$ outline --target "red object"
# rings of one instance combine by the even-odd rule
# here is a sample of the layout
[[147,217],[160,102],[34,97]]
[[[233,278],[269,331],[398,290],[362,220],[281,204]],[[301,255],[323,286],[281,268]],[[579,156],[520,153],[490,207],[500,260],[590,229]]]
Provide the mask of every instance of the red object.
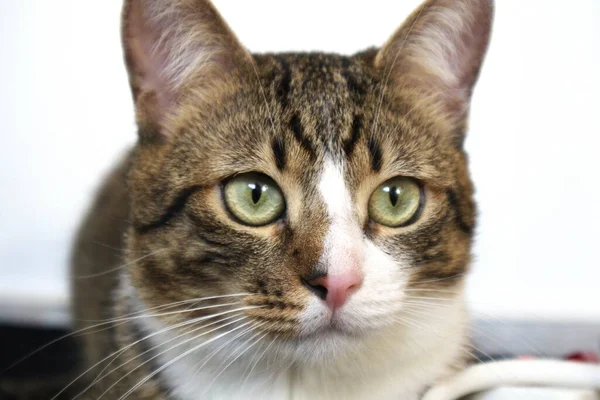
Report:
[[574,352],[576,353],[572,353],[565,357],[566,360],[587,363],[599,363],[600,359],[596,353],[592,352]]

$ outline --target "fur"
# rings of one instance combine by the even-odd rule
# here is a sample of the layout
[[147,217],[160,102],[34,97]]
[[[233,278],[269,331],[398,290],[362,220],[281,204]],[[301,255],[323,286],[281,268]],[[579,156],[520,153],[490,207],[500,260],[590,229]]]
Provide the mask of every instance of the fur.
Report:
[[[82,336],[86,356],[77,383],[83,398],[206,399],[264,398],[283,399],[418,398],[425,389],[463,368],[468,356],[467,319],[463,302],[463,281],[469,267],[476,213],[466,154],[463,147],[470,97],[486,49],[492,17],[492,0],[429,0],[420,7],[381,49],[371,49],[349,57],[318,53],[252,55],[243,48],[208,0],[127,0],[123,12],[123,42],[139,129],[139,143],[106,181],[79,234],[74,257],[75,276],[94,275],[95,279],[74,281],[75,314],[82,330],[90,327],[84,320],[114,319],[109,328]],[[285,213],[275,222],[259,227],[240,224],[223,203],[222,188],[233,177],[250,171],[268,175],[285,196]],[[421,188],[421,206],[409,224],[393,229],[370,220],[368,206],[370,195],[388,179],[398,176],[411,177]],[[364,278],[342,307],[334,312],[305,283],[318,276],[343,276],[351,271]]]

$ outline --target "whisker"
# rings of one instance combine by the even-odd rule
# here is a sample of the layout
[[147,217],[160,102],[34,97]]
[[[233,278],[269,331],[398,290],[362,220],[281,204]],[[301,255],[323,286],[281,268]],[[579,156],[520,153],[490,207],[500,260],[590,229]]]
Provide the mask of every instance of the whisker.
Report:
[[[268,382],[272,382],[275,378],[275,377],[283,375],[290,368],[295,364],[295,361],[292,357],[283,370],[282,368],[272,368],[270,363],[273,358],[269,358],[267,361],[267,365],[266,369],[273,371],[269,375],[269,377],[265,380],[265,384],[261,385],[260,389],[265,386]],[[280,353],[279,352],[283,343],[282,341],[279,341],[277,348],[276,353]],[[256,388],[257,391],[260,388]]]
[[[146,382],[166,368],[168,367],[182,358],[199,349],[235,331],[240,329],[245,326],[253,322],[247,322],[224,333],[218,335],[201,344],[190,349],[186,351],[160,367],[134,385],[134,386],[121,396],[120,396],[118,400],[123,400]],[[95,400],[98,400],[107,392],[118,383],[118,381],[103,393]],[[136,369],[145,364],[145,362],[136,368]],[[123,379],[123,376],[119,381]]]
[[[496,361],[494,358],[474,345],[466,341],[465,345],[470,347],[481,354],[485,356],[492,361]],[[422,330],[431,331],[427,326],[417,321],[412,320],[414,319],[404,317],[403,319],[411,321],[414,325],[415,328],[419,329],[420,324]],[[468,354],[480,363],[483,363],[484,361],[480,359],[477,355],[468,350],[464,348],[461,350]],[[435,332],[431,332],[440,339],[448,341],[451,340],[447,337],[445,337]],[[496,373],[501,381],[504,382],[506,381],[500,377],[500,375]],[[420,316],[416,315],[417,319]]]
[[[227,321],[233,318],[237,318],[239,318],[230,323],[238,322],[246,317],[238,317],[243,314],[238,312],[238,313],[198,327],[193,326],[189,329],[172,338],[150,348],[138,354],[126,361],[115,367],[106,373],[103,372],[122,354],[129,348],[140,342],[156,335],[178,327],[179,326],[173,326],[154,333],[147,336],[128,346],[111,360],[98,374],[94,380],[80,395],[98,382],[124,366],[150,352],[164,345],[177,339],[213,325]],[[215,318],[225,314],[221,313],[207,317],[201,317],[202,320]],[[193,321],[185,325],[196,325],[198,321]],[[217,329],[219,329],[230,324],[224,324]],[[186,343],[181,341],[180,345]],[[192,340],[199,336],[196,337],[189,340]]]
[[[196,322],[189,324],[193,326],[182,329],[180,334],[175,337],[174,339],[184,336],[197,330],[202,329],[220,322],[226,321],[232,318],[239,317],[240,313],[224,318],[220,318],[216,321],[205,325],[199,328],[196,327]],[[90,385],[90,387],[97,383],[105,377],[105,372],[125,351],[121,350],[116,352],[112,353],[114,355],[113,359],[109,361],[105,367],[100,370]],[[161,342],[161,344],[145,351],[141,353],[137,356],[132,358],[132,360],[141,356],[142,356],[153,349],[165,344]],[[120,366],[110,371],[106,375],[108,375],[121,366]],[[174,329],[176,327],[170,327],[170,329]],[[143,338],[139,341],[146,339],[147,338]],[[166,341],[170,342],[171,340]]]
[[119,322],[124,321],[129,321],[146,318],[174,315],[182,314],[214,308],[224,307],[234,305],[239,305],[239,302],[230,302],[232,303],[227,303],[215,305],[194,308],[182,310],[165,312],[163,313],[150,314],[142,315],[137,315],[132,317],[122,318],[117,318],[115,321]]
[[[78,330],[61,336],[43,345],[24,356],[10,365],[1,372],[0,375],[4,374],[31,357],[47,348],[52,345],[62,340],[66,339],[70,337],[74,337],[78,336],[83,333],[95,333],[112,328],[112,325],[107,328],[89,332],[85,332],[91,329],[109,324],[113,324],[113,321],[106,322],[94,325],[84,328]],[[121,324],[115,325],[117,326]]]
[[403,290],[406,292],[431,292],[435,293],[454,294],[459,294],[463,293],[461,291],[457,291],[444,289],[421,288],[407,288]]
[[[430,329],[427,329],[427,326],[413,319],[405,317],[400,318],[396,318],[395,321],[402,323],[411,328],[421,330],[430,331]],[[480,362],[483,362],[477,355],[465,349],[462,349],[469,355]],[[437,337],[444,340],[449,341],[450,339],[442,336],[436,333],[432,333]],[[467,343],[464,344],[468,345]]]
[[[423,314],[416,311],[419,311],[417,310],[412,311],[404,309],[403,312],[408,314],[414,317],[419,318],[423,316]],[[494,358],[481,350],[477,348],[473,345],[469,343],[465,344],[472,347],[476,350],[493,361],[495,361]],[[423,330],[424,329],[428,329],[426,325],[416,320],[412,320],[416,324],[420,324]],[[445,339],[449,340],[447,339],[449,338],[445,338],[440,335],[436,333],[434,333],[437,337]],[[472,354],[470,355],[474,356],[478,361],[483,362],[479,358]]]
[[167,248],[163,248],[155,251],[149,254],[143,256],[118,267],[105,271],[99,273],[87,275],[73,276],[70,278],[79,280],[80,279],[85,279],[97,277],[105,275],[119,270],[127,267],[135,263],[144,259],[152,256],[161,252],[168,250]]
[[[260,338],[257,339],[245,349],[241,352],[232,360],[215,376],[211,382],[204,391],[203,394],[205,394],[210,388],[225,371],[231,365],[257,343],[265,337],[269,332],[263,334]],[[262,332],[256,332],[246,343],[254,338]],[[262,325],[263,325],[267,322],[263,322],[261,325],[257,325],[252,327],[252,329],[255,329]]]
[[408,295],[407,298],[412,299],[424,300],[435,301],[442,303],[450,303],[455,300],[453,299],[452,299],[441,297],[420,296]]
[[[203,359],[205,360],[202,364],[197,372],[200,372],[201,368],[208,363],[209,360],[221,350],[228,346],[233,344],[238,338],[242,338],[248,334],[251,334],[254,329],[259,326],[264,324],[266,322],[260,323],[256,322],[242,332],[237,335],[229,340],[221,346],[220,346],[218,350],[211,353],[210,357]],[[259,333],[251,336],[242,343],[241,343],[226,357],[225,357],[217,367],[216,370],[218,370],[240,349],[254,337]]]
[[278,133],[276,132],[275,125],[273,115],[270,109],[266,96],[265,91],[259,76],[255,63],[254,59],[251,59],[250,62],[257,80],[261,93],[263,99],[268,113],[272,128],[274,134]]
[[[519,335],[515,335],[514,338],[533,352],[531,353],[539,357],[544,355],[544,352],[535,347],[531,342],[525,339]],[[483,314],[486,318],[491,319],[498,323],[507,325],[509,323],[503,320],[488,313],[478,311],[478,313]],[[481,330],[489,334],[490,330],[474,324],[472,324],[472,328]],[[501,336],[495,333],[496,337],[500,338]]]
[[[115,357],[111,362],[115,361],[119,356],[132,347],[145,340],[154,336],[180,327],[198,323],[205,320],[221,316],[227,314],[240,311],[240,309],[235,309],[207,316],[200,317],[188,321],[184,321],[152,333],[112,353],[95,364],[79,375],[64,388],[54,396],[51,400],[56,398],[69,387],[92,370],[113,356]],[[116,370],[127,364],[130,360],[122,364],[101,376],[104,370],[110,366],[110,363],[101,371],[91,384],[76,396],[73,400],[77,398],[99,381],[109,375]],[[222,320],[215,322],[195,329],[202,329],[206,327],[223,321]],[[149,350],[141,354],[145,354]]]
[[274,338],[260,355],[253,363],[252,359],[249,365],[253,365],[252,366],[246,376],[241,387],[240,392],[243,392],[244,387],[255,368],[258,364],[262,358],[273,344],[277,340],[280,335],[278,333]]
[[[453,299],[441,297],[433,297],[419,296],[409,295],[407,298],[428,300],[442,302],[449,302],[453,301]],[[492,303],[480,301],[476,301],[465,299],[464,302],[470,306],[474,305],[485,306],[488,308],[492,307],[496,307],[499,309],[503,309],[502,307],[496,306]],[[541,316],[534,314],[528,314],[528,319],[534,322],[544,323],[548,320]],[[473,313],[487,315],[493,318],[489,313],[478,311],[480,310],[475,309]],[[506,323],[500,319],[498,319],[499,322]]]
[[121,317],[104,320],[94,320],[78,319],[78,321],[87,322],[111,322],[117,319],[124,318],[128,317],[142,314],[148,311],[160,309],[166,309],[175,307],[179,305],[187,304],[192,303],[192,306],[202,301],[209,300],[232,297],[247,296],[252,295],[252,293],[237,293],[233,294],[223,295],[210,296],[206,297],[183,300],[149,308],[120,316]]
[[[192,378],[192,380],[208,362],[221,350],[227,346],[231,343],[236,339],[244,335],[253,329],[255,325],[252,325],[246,329],[236,335],[228,341],[220,346],[212,352],[197,363],[194,367],[195,372]],[[198,364],[203,363],[200,365]]]
[[[153,356],[126,373],[104,391],[98,398],[99,399],[107,393],[115,386],[129,375],[148,363],[165,353],[175,348],[197,339],[203,336],[235,323],[245,318],[246,317],[241,317],[241,318],[227,323],[219,326],[210,330],[197,335],[191,338],[182,341],[172,346],[165,350],[158,353]],[[136,356],[131,359],[113,369],[103,376],[101,379],[105,378],[107,376],[133,360],[140,356]],[[139,385],[143,385],[144,382]],[[150,376],[148,379],[152,378]],[[202,329],[203,327],[199,328]]]
[[[475,324],[471,323],[470,322],[469,327],[474,330],[478,330],[489,336],[494,335],[493,341],[497,344],[504,347],[503,342],[502,337],[491,330]],[[446,304],[432,303],[425,301],[417,302],[419,301],[404,301],[404,303],[410,306],[415,306],[423,308],[435,309],[436,308],[451,307],[451,305]],[[535,356],[542,356],[545,354],[537,348],[530,342],[519,336],[516,336],[515,339],[528,348]],[[508,324],[508,322],[487,313],[478,312],[485,315],[485,317],[502,324]]]
[[[251,293],[240,293],[236,294],[217,296],[213,296],[197,299],[191,299],[150,308],[120,317],[104,320],[81,320],[79,321],[95,322],[99,322],[99,323],[65,334],[43,345],[27,354],[14,362],[0,372],[0,375],[3,375],[18,365],[40,352],[58,342],[66,339],[70,337],[75,337],[80,336],[83,334],[91,334],[101,332],[115,327],[121,325],[129,320],[128,316],[137,316],[151,310],[174,307],[178,305],[193,302],[198,302],[206,300],[231,297],[251,295]],[[94,330],[93,329],[108,325],[108,327],[100,329]],[[156,316],[160,316],[165,314],[153,315]],[[196,310],[188,310],[192,312]]]
[[123,247],[121,248],[109,245],[105,243],[101,242],[97,240],[92,240],[91,243],[110,249],[115,250],[115,252],[119,252],[125,254],[145,253],[145,251],[141,250],[136,250],[124,248]]

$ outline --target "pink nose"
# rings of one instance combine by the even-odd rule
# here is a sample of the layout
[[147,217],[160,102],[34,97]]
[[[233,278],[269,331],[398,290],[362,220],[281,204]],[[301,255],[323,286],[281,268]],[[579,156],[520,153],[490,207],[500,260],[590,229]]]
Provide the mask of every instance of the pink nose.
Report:
[[326,302],[326,303],[332,311],[341,308],[350,295],[360,287],[363,281],[363,276],[358,271],[352,270],[340,275],[336,275],[332,276],[326,275],[306,282],[311,290]]

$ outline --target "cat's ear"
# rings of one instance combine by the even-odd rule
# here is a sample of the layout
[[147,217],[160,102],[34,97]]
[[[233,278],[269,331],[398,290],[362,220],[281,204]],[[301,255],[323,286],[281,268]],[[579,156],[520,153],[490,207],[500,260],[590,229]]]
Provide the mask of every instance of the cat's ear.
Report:
[[183,91],[192,84],[196,86],[213,85],[215,81],[223,78],[237,66],[249,59],[250,55],[241,45],[209,0],[126,0],[123,9],[122,36],[125,59],[136,108],[138,124],[150,127],[160,135],[164,135],[163,126],[164,118],[173,112]]
[[428,0],[417,9],[394,34],[378,53],[375,60],[376,67],[381,68],[392,84],[413,87],[435,97],[449,113],[466,113],[473,86],[476,82],[489,40],[493,14],[493,0]]

